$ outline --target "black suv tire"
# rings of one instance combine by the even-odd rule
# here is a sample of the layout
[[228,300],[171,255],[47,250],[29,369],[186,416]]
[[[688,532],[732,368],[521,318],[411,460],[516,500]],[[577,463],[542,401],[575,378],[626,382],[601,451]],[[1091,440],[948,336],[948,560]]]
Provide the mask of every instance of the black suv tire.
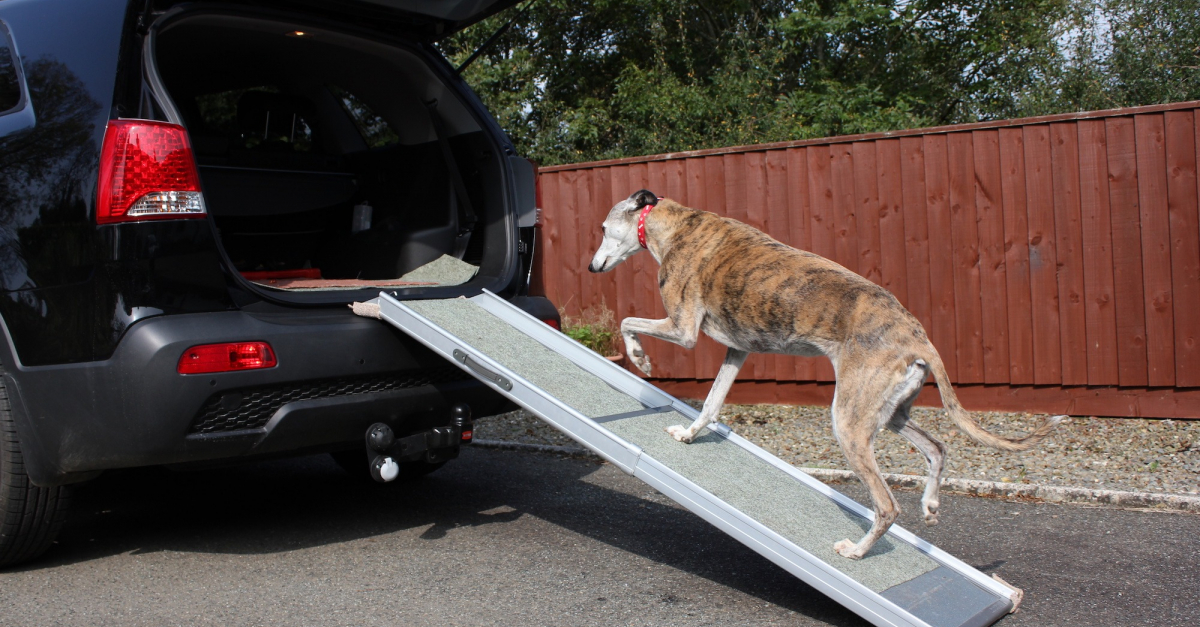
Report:
[[0,517],[0,568],[11,566],[37,557],[46,551],[54,541],[66,518],[70,496],[70,486],[46,488],[34,486],[26,475],[20,445],[12,418],[8,395],[4,385],[0,381]]

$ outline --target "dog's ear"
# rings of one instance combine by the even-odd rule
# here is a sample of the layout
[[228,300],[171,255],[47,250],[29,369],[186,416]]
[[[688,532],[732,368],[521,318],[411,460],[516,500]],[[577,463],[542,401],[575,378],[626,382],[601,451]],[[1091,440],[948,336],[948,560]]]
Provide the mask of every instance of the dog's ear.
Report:
[[643,189],[632,194],[629,198],[633,206],[631,211],[636,211],[641,209],[647,205],[654,205],[658,203],[658,198],[653,192]]

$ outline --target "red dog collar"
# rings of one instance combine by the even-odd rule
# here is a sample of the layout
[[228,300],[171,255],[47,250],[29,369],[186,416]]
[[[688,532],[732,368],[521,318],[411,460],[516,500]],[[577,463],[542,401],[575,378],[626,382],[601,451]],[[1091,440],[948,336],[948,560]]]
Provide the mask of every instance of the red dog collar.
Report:
[[655,206],[655,204],[649,204],[644,207],[640,213],[638,220],[637,232],[639,244],[645,249],[647,248],[645,229],[645,222],[650,212]]

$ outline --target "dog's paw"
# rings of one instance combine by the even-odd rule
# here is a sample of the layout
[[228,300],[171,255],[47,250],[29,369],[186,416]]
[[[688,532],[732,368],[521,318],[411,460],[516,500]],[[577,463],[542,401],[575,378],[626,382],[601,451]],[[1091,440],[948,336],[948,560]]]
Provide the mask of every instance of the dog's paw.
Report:
[[849,559],[853,559],[857,560],[863,555],[855,550],[856,546],[850,539],[845,539],[835,543],[834,548],[840,555]]
[[672,436],[677,441],[685,443],[690,443],[694,438],[689,434],[687,429],[681,425],[675,425],[666,428],[666,432]]
[[938,503],[934,502],[934,503],[923,504],[923,511],[925,524],[928,526],[934,526],[938,524]]
[[651,374],[651,364],[650,360],[640,348],[629,352],[630,359],[635,366],[639,368],[642,372],[648,376]]

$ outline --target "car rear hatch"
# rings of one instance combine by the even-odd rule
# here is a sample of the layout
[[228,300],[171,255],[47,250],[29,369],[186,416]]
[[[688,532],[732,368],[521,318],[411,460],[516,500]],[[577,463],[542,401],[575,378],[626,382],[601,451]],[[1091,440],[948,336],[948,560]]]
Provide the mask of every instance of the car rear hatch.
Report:
[[270,2],[252,0],[243,4],[254,5],[303,12],[307,14],[333,17],[341,21],[377,28],[386,23],[392,33],[404,35],[424,41],[435,41],[454,33],[518,3],[522,0],[278,0]]
[[518,226],[532,226],[532,167],[514,156],[506,138],[451,68],[426,44],[514,3],[510,0],[463,2],[419,2],[392,0],[317,2],[294,0],[261,11],[254,3],[228,4],[192,3],[168,11],[153,23],[144,51],[148,81],[165,117],[186,127],[198,167],[206,207],[230,269],[251,289],[286,302],[326,303],[368,298],[382,289],[416,297],[446,297],[483,288],[501,292],[518,277]]

